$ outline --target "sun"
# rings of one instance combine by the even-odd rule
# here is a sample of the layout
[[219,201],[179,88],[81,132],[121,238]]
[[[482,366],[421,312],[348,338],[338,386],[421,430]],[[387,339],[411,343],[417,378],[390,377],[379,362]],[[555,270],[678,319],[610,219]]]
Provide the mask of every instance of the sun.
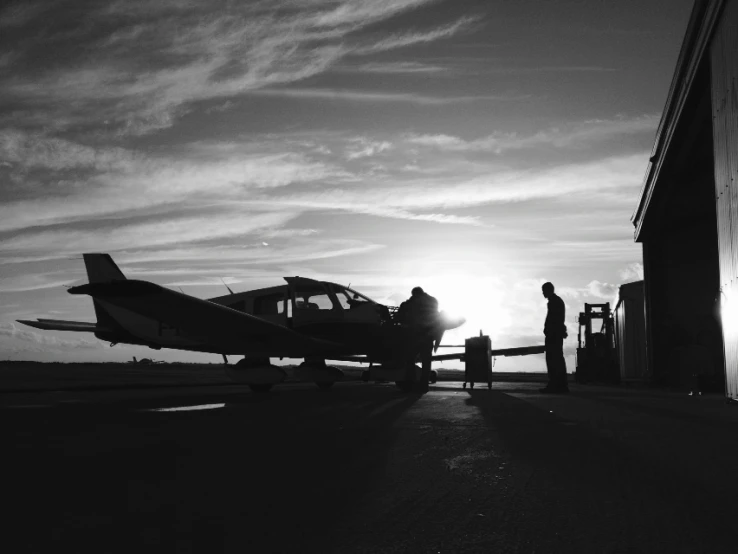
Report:
[[[477,335],[481,330],[485,335],[496,336],[511,324],[511,318],[504,301],[504,294],[500,291],[500,287],[494,280],[462,274],[452,274],[432,277],[425,280],[427,284],[424,289],[438,300],[440,309],[452,315],[466,317],[466,324],[459,328],[448,333],[448,338],[462,339],[470,336]],[[449,339],[444,339],[445,344]]]

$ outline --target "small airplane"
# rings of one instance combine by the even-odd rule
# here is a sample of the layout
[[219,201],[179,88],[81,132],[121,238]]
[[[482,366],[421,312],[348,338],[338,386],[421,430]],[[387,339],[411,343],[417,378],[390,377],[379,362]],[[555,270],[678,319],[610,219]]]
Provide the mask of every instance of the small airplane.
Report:
[[154,360],[150,358],[143,358],[139,360],[134,356],[133,356],[132,360],[126,363],[137,365],[156,365],[163,364],[166,362]]
[[[99,339],[114,345],[120,343],[147,346],[156,350],[166,348],[219,354],[223,356],[228,374],[236,382],[247,384],[254,392],[266,392],[286,378],[286,372],[280,367],[272,364],[270,358],[302,358],[306,360],[295,370],[299,379],[314,382],[321,388],[327,389],[343,378],[343,371],[327,365],[325,360],[370,363],[369,375],[375,380],[392,380],[402,391],[409,392],[419,380],[421,369],[415,364],[420,358],[421,345],[433,340],[437,351],[445,331],[464,325],[465,319],[450,317],[441,311],[431,326],[421,329],[401,323],[397,315],[397,308],[383,305],[354,290],[339,284],[300,277],[285,277],[286,284],[238,293],[207,299],[200,299],[147,281],[127,279],[109,255],[104,253],[83,254],[89,283],[67,289],[71,295],[91,295],[97,321],[93,323],[52,319],[22,320],[17,322],[39,329],[63,331],[92,332]],[[463,353],[432,356],[435,360],[463,359]],[[227,355],[243,355],[235,365],[227,365]],[[506,355],[504,351],[496,351],[496,355]]]

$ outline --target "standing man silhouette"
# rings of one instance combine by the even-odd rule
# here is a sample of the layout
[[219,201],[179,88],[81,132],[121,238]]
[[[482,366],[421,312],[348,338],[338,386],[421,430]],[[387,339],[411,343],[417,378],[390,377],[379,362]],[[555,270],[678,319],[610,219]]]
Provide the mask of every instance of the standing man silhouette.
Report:
[[554,291],[554,284],[547,282],[542,285],[542,295],[548,300],[547,314],[544,326],[545,344],[546,349],[545,353],[549,382],[545,388],[539,390],[543,393],[569,393],[566,365],[563,353],[563,341],[568,336],[565,324],[565,305],[563,301]]

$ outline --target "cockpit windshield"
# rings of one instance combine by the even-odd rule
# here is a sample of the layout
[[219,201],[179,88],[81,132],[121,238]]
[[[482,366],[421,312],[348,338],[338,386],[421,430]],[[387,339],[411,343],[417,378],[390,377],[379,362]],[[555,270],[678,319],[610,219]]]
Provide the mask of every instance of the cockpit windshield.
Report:
[[348,310],[355,309],[366,304],[376,304],[375,302],[364,295],[353,290],[339,285],[333,285],[333,289],[339,302],[339,303],[344,310]]

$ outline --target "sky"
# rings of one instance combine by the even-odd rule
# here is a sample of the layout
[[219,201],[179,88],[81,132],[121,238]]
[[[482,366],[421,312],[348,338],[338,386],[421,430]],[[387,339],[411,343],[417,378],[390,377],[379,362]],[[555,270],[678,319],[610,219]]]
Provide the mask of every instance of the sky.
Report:
[[[692,4],[692,0],[275,0],[251,1],[25,0],[0,7],[0,360],[121,361],[144,355],[158,360],[219,362],[218,356],[117,345],[112,349],[89,334],[36,331],[14,321],[40,317],[94,322],[90,299],[66,294],[65,286],[86,283],[82,252],[109,252],[128,277],[149,280],[205,299],[227,293],[223,281],[237,292],[281,283],[284,276],[300,275],[345,284],[381,302],[398,305],[417,284],[438,299],[442,309],[466,315],[468,324],[443,339],[451,345],[484,331],[498,348],[541,344],[546,307],[540,284],[550,280],[567,305],[568,369],[573,372],[578,314],[586,303],[615,302],[619,285],[642,278],[641,248],[633,242],[632,217]],[[545,371],[541,355],[496,360],[499,371]]]

